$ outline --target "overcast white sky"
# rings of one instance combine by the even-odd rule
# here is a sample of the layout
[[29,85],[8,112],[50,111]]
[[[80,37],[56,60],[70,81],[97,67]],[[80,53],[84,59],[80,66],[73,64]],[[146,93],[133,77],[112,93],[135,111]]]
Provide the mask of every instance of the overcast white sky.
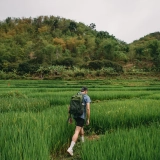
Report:
[[113,35],[117,38],[126,42],[129,43],[142,37],[148,34],[153,32],[160,31],[160,0],[0,0],[0,20],[2,21],[9,17],[21,18],[24,17],[28,18],[29,17],[35,18],[41,15],[44,16],[51,16],[49,15],[58,16],[73,20],[77,22],[82,22],[87,25],[91,23],[96,23],[96,30],[101,31],[106,31]]

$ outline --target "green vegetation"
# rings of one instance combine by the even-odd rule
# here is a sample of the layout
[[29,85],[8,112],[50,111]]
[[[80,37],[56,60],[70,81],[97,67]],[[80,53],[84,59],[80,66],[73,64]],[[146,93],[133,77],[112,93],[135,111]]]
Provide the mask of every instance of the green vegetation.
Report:
[[[160,156],[159,151],[160,145],[159,141],[160,125],[160,113],[159,102],[160,96],[159,92],[160,88],[160,83],[156,80],[133,80],[94,80],[76,81],[22,80],[6,80],[0,81],[0,97],[1,101],[0,106],[0,149],[0,159],[4,160],[7,159],[19,160],[26,159],[38,159],[42,160],[57,159],[72,159],[66,155],[66,150],[69,145],[75,126],[67,123],[69,98],[80,89],[82,85],[87,85],[89,89],[89,94],[92,100],[91,109],[91,123],[89,126],[85,126],[86,136],[84,145],[78,142],[75,149],[75,158],[87,160],[93,159],[97,160],[110,159],[144,159],[148,160],[153,159],[159,160]],[[99,137],[91,140],[92,136]]]
[[[156,33],[152,33],[143,37],[138,40],[134,41],[131,45],[130,43],[130,53],[134,53],[133,54],[129,54],[131,55],[135,58],[133,59],[136,60],[135,64],[136,64],[135,66],[140,69],[140,68],[148,72],[149,71],[153,70],[160,71],[160,32],[154,32]],[[134,54],[134,57],[133,55]]]
[[159,123],[158,123],[148,127],[143,127],[143,126],[136,128],[128,130],[125,130],[119,129],[110,133],[107,132],[106,134],[96,141],[87,141],[82,147],[82,159],[89,160],[89,159],[96,160],[117,159],[119,160],[124,159],[128,159],[132,160],[139,159],[143,159],[147,160],[154,159],[158,160],[160,158],[159,147],[160,145],[159,140],[159,136],[160,130]]
[[118,74],[122,74],[125,72],[130,73],[159,72],[160,65],[160,33],[158,32],[150,34],[130,44],[128,44],[105,31],[97,31],[95,23],[92,23],[88,26],[80,22],[76,22],[72,20],[53,16],[40,16],[36,18],[8,18],[0,22],[0,79],[26,79],[28,78],[33,79],[37,78],[48,79],[69,79],[69,77],[76,79],[80,77],[87,77],[88,73],[90,78],[99,76],[105,77],[109,75]]

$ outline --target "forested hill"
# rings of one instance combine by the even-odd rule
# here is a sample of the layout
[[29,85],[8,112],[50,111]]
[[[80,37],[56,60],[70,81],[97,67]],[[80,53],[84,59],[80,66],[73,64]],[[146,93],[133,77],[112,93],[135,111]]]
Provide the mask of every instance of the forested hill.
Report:
[[151,33],[147,35],[146,35],[138,40],[136,40],[132,43],[129,46],[129,51],[130,61],[133,57],[133,60],[139,62],[139,64],[142,64],[142,67],[149,71],[160,71],[160,32],[153,32],[155,33]]
[[43,67],[60,66],[71,67],[76,66],[76,67],[94,70],[101,69],[105,67],[113,68],[117,72],[123,72],[123,66],[129,63],[135,63],[135,61],[141,61],[150,62],[151,66],[150,67],[155,69],[159,69],[160,49],[160,33],[158,32],[150,34],[141,39],[130,44],[125,43],[124,41],[118,40],[115,36],[111,35],[106,31],[96,31],[96,24],[92,23],[88,26],[80,22],[76,22],[72,20],[59,17],[51,16],[40,16],[36,18],[9,18],[9,17],[5,20],[0,22],[0,70],[4,72],[15,72],[22,75],[26,73],[32,74],[36,73],[39,69]]

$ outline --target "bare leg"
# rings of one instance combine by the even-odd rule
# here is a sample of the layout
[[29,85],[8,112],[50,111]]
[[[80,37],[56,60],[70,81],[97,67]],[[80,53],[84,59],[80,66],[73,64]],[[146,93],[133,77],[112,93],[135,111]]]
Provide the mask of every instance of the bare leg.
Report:
[[80,134],[81,136],[84,135],[84,131],[83,126],[80,131]]
[[83,127],[77,126],[76,127],[75,132],[72,138],[72,142],[71,142],[70,146],[67,151],[72,157],[73,155],[73,148],[78,138],[80,132],[82,128]]
[[84,131],[83,126],[80,131],[81,139],[82,142],[84,142]]
[[83,134],[83,128],[79,126],[76,126],[75,132],[72,138],[72,141],[76,142],[78,138],[80,132],[81,135],[81,131]]

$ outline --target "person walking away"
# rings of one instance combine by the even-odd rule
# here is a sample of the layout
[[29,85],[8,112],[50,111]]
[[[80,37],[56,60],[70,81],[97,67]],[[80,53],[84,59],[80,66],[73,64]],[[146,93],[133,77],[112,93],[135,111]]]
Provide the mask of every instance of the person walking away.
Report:
[[[84,142],[84,127],[83,129],[84,125],[86,119],[86,125],[89,125],[90,121],[90,106],[91,100],[89,96],[87,95],[88,91],[88,88],[86,87],[82,87],[81,90],[81,94],[83,94],[83,98],[84,110],[82,115],[78,117],[74,117],[73,115],[73,117],[76,123],[76,126],[74,134],[72,137],[72,140],[70,146],[67,150],[68,153],[72,156],[73,156],[73,148],[76,143],[77,140],[80,133],[81,139],[81,141]],[[72,116],[70,115],[69,115],[70,117]]]

